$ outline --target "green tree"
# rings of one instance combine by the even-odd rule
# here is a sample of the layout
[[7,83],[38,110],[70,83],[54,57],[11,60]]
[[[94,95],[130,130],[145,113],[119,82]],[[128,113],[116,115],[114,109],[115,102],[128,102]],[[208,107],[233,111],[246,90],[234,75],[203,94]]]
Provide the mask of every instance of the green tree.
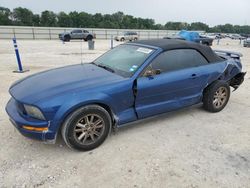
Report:
[[78,14],[79,24],[80,24],[79,27],[89,27],[91,25],[92,21],[92,15],[85,12],[81,12]]
[[32,20],[33,24],[33,26],[40,26],[40,15],[38,14],[33,14]]
[[12,13],[13,23],[13,24],[17,25],[26,26],[32,26],[33,24],[33,19],[32,21],[33,15],[32,11],[31,11],[28,9],[20,7],[17,8],[15,8]]
[[80,27],[80,20],[79,13],[75,11],[71,12],[70,11],[69,15],[71,22],[71,27]]
[[207,24],[199,22],[193,22],[195,23],[191,23],[189,27],[188,26],[189,30],[197,30],[208,31],[209,30],[209,26]]
[[183,29],[187,30],[189,28],[189,24],[184,22],[167,22],[164,27],[166,28],[164,29],[173,30],[183,30]]
[[41,26],[50,27],[56,27],[57,25],[57,16],[54,12],[46,10],[42,12],[41,15]]
[[93,26],[98,28],[102,27],[100,26],[103,21],[103,17],[102,14],[98,13],[97,13],[92,16],[93,22]]
[[113,14],[112,14],[114,22],[116,22],[117,28],[120,28],[118,29],[122,28],[122,25],[124,17],[125,16],[124,13],[119,11],[120,12],[117,12]]
[[10,9],[4,7],[0,7],[0,25],[11,25],[12,22],[10,18],[11,14],[11,13]]
[[71,27],[72,25],[72,21],[70,16],[64,12],[60,12],[57,16],[58,20],[58,26],[63,27]]

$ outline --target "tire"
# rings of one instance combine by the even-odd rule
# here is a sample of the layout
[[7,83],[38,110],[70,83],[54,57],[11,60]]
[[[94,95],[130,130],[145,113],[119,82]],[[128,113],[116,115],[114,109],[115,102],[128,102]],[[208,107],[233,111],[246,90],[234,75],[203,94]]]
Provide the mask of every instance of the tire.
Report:
[[68,42],[70,41],[70,36],[69,35],[65,35],[63,41]]
[[121,38],[120,40],[121,42],[125,41],[125,38]]
[[210,112],[218,112],[224,109],[224,108],[227,104],[230,97],[230,88],[228,84],[228,83],[221,81],[216,81],[210,85],[204,90],[203,97],[203,103],[204,109]]
[[71,148],[81,151],[86,151],[91,150],[98,147],[104,142],[108,135],[111,130],[112,125],[110,116],[108,112],[103,108],[97,105],[90,105],[83,107],[76,110],[69,115],[65,121],[62,126],[61,132],[63,139],[67,145]]
[[137,36],[136,38],[135,36],[134,41],[138,40]]
[[93,36],[89,35],[88,35],[86,39],[87,41],[91,41],[93,38]]

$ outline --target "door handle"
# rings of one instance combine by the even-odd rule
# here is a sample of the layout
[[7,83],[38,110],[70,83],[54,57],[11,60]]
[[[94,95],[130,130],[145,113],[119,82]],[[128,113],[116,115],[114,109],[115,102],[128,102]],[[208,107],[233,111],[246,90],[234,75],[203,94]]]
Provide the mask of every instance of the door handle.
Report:
[[192,80],[193,79],[197,78],[197,73],[196,75],[195,73],[191,75]]

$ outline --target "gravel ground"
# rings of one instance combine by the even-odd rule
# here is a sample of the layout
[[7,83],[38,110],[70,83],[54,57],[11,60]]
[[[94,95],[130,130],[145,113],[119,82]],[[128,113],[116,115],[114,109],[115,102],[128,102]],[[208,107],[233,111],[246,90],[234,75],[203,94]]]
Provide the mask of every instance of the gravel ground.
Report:
[[[11,72],[17,68],[12,42],[7,40],[0,40],[0,136],[1,140],[0,155],[0,187],[120,187],[135,187],[183,187],[187,188],[222,187],[250,187],[250,76],[246,74],[246,79],[244,83],[236,92],[232,93],[231,98],[227,106],[222,112],[214,114],[204,111],[200,105],[165,114],[139,122],[125,128],[119,129],[118,133],[109,137],[101,147],[89,152],[78,152],[68,149],[59,136],[56,145],[49,145],[25,138],[12,126],[4,109],[9,98],[8,89],[13,81],[37,72],[56,67],[79,63],[81,58],[80,41],[63,44],[59,41],[18,41],[23,65],[31,71],[21,74]],[[214,44],[214,48],[232,50],[240,52],[244,55],[242,59],[244,70],[250,72],[250,48],[243,48],[239,42],[225,39],[218,45]],[[106,51],[109,47],[111,41],[96,40],[96,51],[87,51],[87,43],[83,43],[83,61],[90,61]]]

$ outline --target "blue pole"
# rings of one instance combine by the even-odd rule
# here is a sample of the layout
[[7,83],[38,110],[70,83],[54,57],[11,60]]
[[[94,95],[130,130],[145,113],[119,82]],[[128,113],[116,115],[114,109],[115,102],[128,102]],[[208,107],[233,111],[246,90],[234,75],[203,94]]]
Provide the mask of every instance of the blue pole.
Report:
[[13,42],[15,50],[16,57],[18,65],[18,70],[19,68],[18,72],[23,72],[23,70],[20,57],[17,44],[16,39],[17,38],[13,38]]

